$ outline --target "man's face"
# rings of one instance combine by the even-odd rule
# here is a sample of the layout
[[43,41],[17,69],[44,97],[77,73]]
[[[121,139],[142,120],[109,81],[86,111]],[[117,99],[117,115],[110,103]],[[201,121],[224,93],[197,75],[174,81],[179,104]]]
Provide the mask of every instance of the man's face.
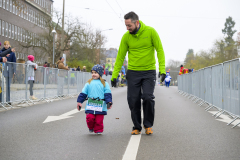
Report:
[[62,58],[61,61],[64,62],[64,58]]
[[127,29],[130,33],[131,34],[135,33],[137,31],[138,27],[139,21],[137,21],[133,23],[131,20],[132,19],[127,19],[125,20],[125,24],[127,28]]

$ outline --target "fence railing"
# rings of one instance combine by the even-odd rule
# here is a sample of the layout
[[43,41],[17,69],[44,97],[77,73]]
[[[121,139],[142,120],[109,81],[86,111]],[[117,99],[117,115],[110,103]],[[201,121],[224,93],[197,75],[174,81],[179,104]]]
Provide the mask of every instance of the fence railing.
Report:
[[[230,61],[229,61],[216,65],[205,68],[191,73],[178,76],[178,87],[179,93],[186,97],[187,97],[196,103],[200,106],[205,104],[209,105],[204,109],[207,111],[213,108],[217,108],[218,112],[214,115],[217,119],[221,114],[226,113],[230,115],[233,119],[228,125],[232,124],[235,121],[240,118],[240,101],[239,103],[240,95],[240,59],[235,59]],[[239,122],[233,126],[233,128],[240,124]]]
[[[35,72],[34,70],[34,84],[32,89],[34,97],[37,97],[37,101],[45,101],[50,102],[54,99],[63,99],[63,97],[71,97],[79,94],[87,81],[87,80],[91,78],[91,73],[87,72],[84,72],[65,70],[55,68],[51,68],[39,66]],[[26,104],[34,103],[30,96],[30,90],[29,92],[30,85],[28,82],[28,75],[30,66],[26,64],[18,63],[11,63],[7,62],[5,63],[1,63],[0,67],[0,104],[3,108],[7,109],[6,105],[13,108],[11,104],[16,102],[17,103],[28,103]],[[103,79],[105,79],[111,86],[111,76],[107,76],[103,75]]]

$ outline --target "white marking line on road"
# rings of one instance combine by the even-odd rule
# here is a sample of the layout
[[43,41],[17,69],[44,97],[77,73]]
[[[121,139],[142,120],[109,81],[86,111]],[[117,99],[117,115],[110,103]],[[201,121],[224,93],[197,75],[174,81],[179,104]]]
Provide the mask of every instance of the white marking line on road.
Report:
[[122,160],[135,160],[137,155],[139,144],[140,144],[141,134],[137,135],[132,135],[128,145],[125,152]]
[[[229,116],[223,114],[221,115],[217,118],[222,118],[220,119],[216,119],[216,120],[227,123],[227,124],[231,122],[232,122],[233,118],[232,120]],[[240,122],[239,118],[238,120],[236,120],[230,125],[235,125],[239,123]],[[209,113],[213,114],[213,115],[217,113],[217,111],[209,111]],[[239,125],[238,127],[240,127]]]
[[69,116],[74,114],[82,111],[86,109],[81,109],[79,112],[77,109],[73,109],[75,110],[72,110],[59,116],[48,116],[43,123],[46,123],[59,120],[65,119],[73,117],[74,116]]
[[[137,135],[132,135],[129,142],[125,152],[123,156],[123,159],[121,160],[135,160],[137,155],[138,150],[141,138],[141,134]],[[143,111],[141,111],[141,116],[143,119]]]

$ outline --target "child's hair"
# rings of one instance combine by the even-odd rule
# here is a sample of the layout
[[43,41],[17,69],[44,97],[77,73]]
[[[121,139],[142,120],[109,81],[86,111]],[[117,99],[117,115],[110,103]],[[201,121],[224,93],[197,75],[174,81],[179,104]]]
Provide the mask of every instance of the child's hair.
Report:
[[10,42],[9,41],[5,41],[4,44],[4,45],[8,45],[7,44],[11,47]]
[[[100,76],[100,80],[104,87],[105,87],[105,83],[104,79]],[[90,84],[93,79],[93,78],[90,79],[86,82]]]

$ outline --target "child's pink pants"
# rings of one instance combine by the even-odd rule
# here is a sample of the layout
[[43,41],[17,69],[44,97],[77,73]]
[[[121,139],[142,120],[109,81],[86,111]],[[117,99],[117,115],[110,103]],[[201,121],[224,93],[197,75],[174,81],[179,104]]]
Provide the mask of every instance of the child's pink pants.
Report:
[[96,115],[88,113],[86,115],[86,119],[87,125],[89,129],[94,129],[95,134],[96,133],[99,132],[103,132],[104,125],[103,124],[104,115],[98,114],[94,114]]

